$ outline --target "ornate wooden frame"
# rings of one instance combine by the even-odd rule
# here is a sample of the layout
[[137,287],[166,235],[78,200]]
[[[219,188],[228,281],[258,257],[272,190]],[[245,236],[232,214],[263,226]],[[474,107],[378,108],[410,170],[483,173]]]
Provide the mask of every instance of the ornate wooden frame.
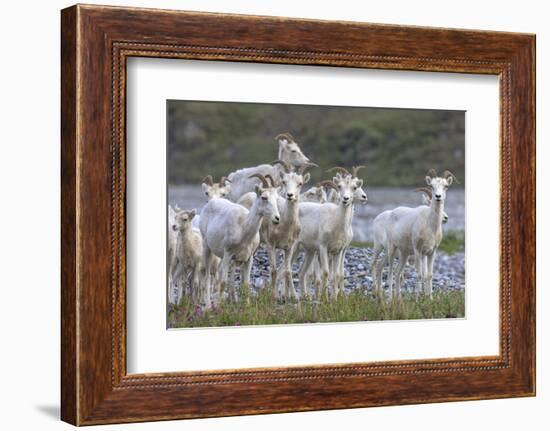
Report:
[[[62,49],[62,153],[62,342],[61,419],[77,425],[374,406],[535,395],[535,35],[263,17],[78,5],[62,11],[61,41]],[[233,61],[492,74],[500,76],[501,168],[500,352],[498,356],[278,368],[130,375],[126,374],[125,329],[125,138],[126,58],[136,56]]]

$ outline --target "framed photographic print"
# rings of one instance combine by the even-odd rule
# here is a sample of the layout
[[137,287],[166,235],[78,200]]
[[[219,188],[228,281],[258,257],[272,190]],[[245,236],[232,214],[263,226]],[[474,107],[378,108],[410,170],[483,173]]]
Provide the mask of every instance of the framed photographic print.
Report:
[[535,39],[534,35],[79,5],[62,10],[62,420],[81,425],[527,396],[535,395]]

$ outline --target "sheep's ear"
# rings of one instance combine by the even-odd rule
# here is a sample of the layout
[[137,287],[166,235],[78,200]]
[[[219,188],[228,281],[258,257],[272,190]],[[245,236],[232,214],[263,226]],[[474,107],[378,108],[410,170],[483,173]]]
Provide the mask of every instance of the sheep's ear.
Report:
[[194,207],[193,209],[189,211],[189,218],[190,220],[194,218],[197,214],[197,211]]
[[279,174],[279,175],[281,179],[282,180],[284,176],[284,173],[280,171]]
[[447,185],[449,186],[453,183],[453,179],[452,175],[449,175],[446,179]]
[[432,178],[430,176],[426,176],[425,179],[425,180],[427,184],[427,185],[431,185]]
[[358,182],[358,187],[362,187],[363,185],[363,179],[359,179]]
[[255,189],[255,193],[259,196],[261,195],[263,191],[262,187],[258,184],[256,184]]
[[337,186],[340,183],[341,177],[339,173],[334,177],[333,176],[333,181]]
[[304,184],[308,183],[311,177],[310,173],[306,173],[303,178],[303,182]]
[[202,183],[202,188],[203,192],[207,192],[209,187],[206,183]]

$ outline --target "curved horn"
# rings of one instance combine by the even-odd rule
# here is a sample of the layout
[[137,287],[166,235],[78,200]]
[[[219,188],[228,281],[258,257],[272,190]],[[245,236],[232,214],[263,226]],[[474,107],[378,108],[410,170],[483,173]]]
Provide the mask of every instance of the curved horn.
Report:
[[270,188],[270,186],[267,180],[263,175],[257,173],[255,174],[251,175],[247,178],[258,178],[261,180],[263,188]]
[[278,164],[282,165],[286,173],[290,173],[292,170],[291,166],[286,162],[282,160],[276,160],[272,162],[271,163],[272,166]]
[[437,171],[433,168],[432,168],[428,171],[427,175],[431,177],[432,178],[433,178],[437,177]]
[[445,170],[442,176],[444,178],[448,178],[450,175],[453,178],[456,183],[460,184],[460,183],[454,174],[448,170]]
[[282,140],[280,139],[285,139],[291,142],[295,142],[294,138],[290,133],[286,132],[285,133],[281,133],[277,135],[274,139],[277,141]]
[[351,173],[346,169],[342,167],[334,167],[329,169],[325,172],[330,172],[335,170],[339,172],[344,175],[351,175]]
[[424,187],[419,188],[415,189],[416,192],[424,192],[431,200],[432,198],[432,190],[430,188]]
[[300,167],[297,172],[299,175],[303,175],[306,169],[310,168],[311,167],[320,167],[315,163],[311,162],[307,162],[300,166]]
[[208,175],[204,178],[203,178],[202,182],[208,184],[206,185],[212,186],[213,184],[213,180],[211,175]]
[[277,187],[277,184],[273,178],[270,174],[266,174],[264,177],[269,180],[270,184],[271,182],[271,187]]
[[333,181],[329,180],[325,180],[318,183],[318,186],[326,186],[332,188],[338,192],[340,191]]
[[358,171],[366,167],[364,166],[366,165],[361,165],[357,166],[353,166],[352,169],[352,175],[353,177],[357,177]]
[[226,176],[222,176],[221,178],[220,176],[219,184],[222,186],[226,185],[225,184],[225,182],[227,182],[231,183],[231,179],[230,181]]

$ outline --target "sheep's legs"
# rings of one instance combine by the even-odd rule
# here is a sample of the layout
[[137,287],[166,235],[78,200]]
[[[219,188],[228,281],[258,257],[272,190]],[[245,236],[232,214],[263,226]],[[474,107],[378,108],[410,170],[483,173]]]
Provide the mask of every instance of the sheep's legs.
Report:
[[378,272],[378,268],[377,261],[379,257],[382,250],[382,247],[376,244],[374,248],[373,255],[370,266],[370,272],[373,279],[373,287],[375,292],[377,293],[379,289],[379,284],[380,282],[377,274]]
[[[386,252],[382,257],[382,258],[376,265],[376,272],[374,278],[376,279],[374,280],[375,286],[375,293],[378,297],[381,293],[383,278],[383,269],[387,262],[388,258],[388,256]],[[392,263],[394,262],[390,261],[390,265],[394,264]]]
[[274,246],[268,245],[268,255],[271,274],[271,288],[273,296],[276,297],[278,296],[277,275],[277,250]]
[[284,260],[282,266],[283,274],[282,272],[283,286],[283,292],[284,296],[288,299],[296,299],[297,295],[294,288],[294,284],[292,274],[292,257],[294,253],[294,245],[289,249],[284,251]]
[[201,294],[200,273],[200,269],[196,267],[197,268],[194,268],[192,272],[192,276],[191,281],[192,279],[191,288],[191,297],[194,303],[196,301],[200,302],[201,298]]
[[308,298],[308,273],[312,262],[314,257],[315,257],[315,253],[311,253],[310,251],[306,250],[304,253],[304,260],[300,269],[299,276],[299,281],[301,292],[302,298]]
[[338,259],[338,272],[339,276],[338,283],[339,283],[338,288],[338,293],[339,293],[343,292],[345,285],[345,261],[346,249],[342,249],[339,254]]
[[418,298],[418,295],[422,292],[423,288],[424,270],[424,259],[421,253],[415,252],[415,263],[417,275],[417,279],[415,285],[415,294]]
[[425,286],[426,291],[425,292],[427,296],[428,294],[431,300],[432,297],[432,292],[433,288],[432,284],[433,276],[433,267],[436,254],[436,253],[435,249],[431,254],[427,256],[427,268]]
[[325,292],[327,288],[329,276],[329,267],[328,252],[326,247],[322,246],[319,249],[319,255],[321,274],[321,292]]
[[[393,297],[393,275],[394,261],[394,257],[395,249],[388,250],[388,254],[387,258],[389,263],[388,270],[388,291],[390,298]],[[399,260],[399,261],[403,260],[402,258],[402,254],[398,252]]]
[[399,261],[395,275],[396,282],[396,286],[397,294],[400,295],[402,279],[402,275],[406,264],[406,259],[402,258],[402,254],[400,252],[399,257]]
[[[234,281],[230,277],[229,273],[231,269],[231,255],[225,251],[220,264],[219,275],[220,279],[219,290],[218,295],[219,293],[219,299],[220,303],[223,300],[224,292],[228,286],[228,278],[230,283],[229,287],[234,286]],[[231,298],[231,293],[229,290],[229,297],[229,301]]]
[[343,262],[345,250],[341,250],[332,256],[333,265],[332,271],[334,291],[334,297],[337,298],[340,293],[343,289],[344,285],[344,273]]
[[174,294],[174,290],[175,288],[173,275],[174,269],[173,257],[171,257],[168,272],[168,279],[167,292],[168,302],[171,303],[175,303]]
[[253,257],[251,256],[248,261],[241,265],[241,282],[242,288],[245,292],[247,302],[249,302],[251,290],[250,287],[250,277],[253,260]]
[[214,257],[209,248],[205,245],[203,252],[203,257],[205,268],[205,279],[203,293],[201,298],[198,298],[205,304],[207,308],[211,306],[212,279],[211,271],[212,263]]
[[314,286],[317,297],[319,300],[322,294],[321,289],[321,272],[318,254],[315,251],[313,258],[313,263],[309,271],[312,276],[313,274],[314,282]]

